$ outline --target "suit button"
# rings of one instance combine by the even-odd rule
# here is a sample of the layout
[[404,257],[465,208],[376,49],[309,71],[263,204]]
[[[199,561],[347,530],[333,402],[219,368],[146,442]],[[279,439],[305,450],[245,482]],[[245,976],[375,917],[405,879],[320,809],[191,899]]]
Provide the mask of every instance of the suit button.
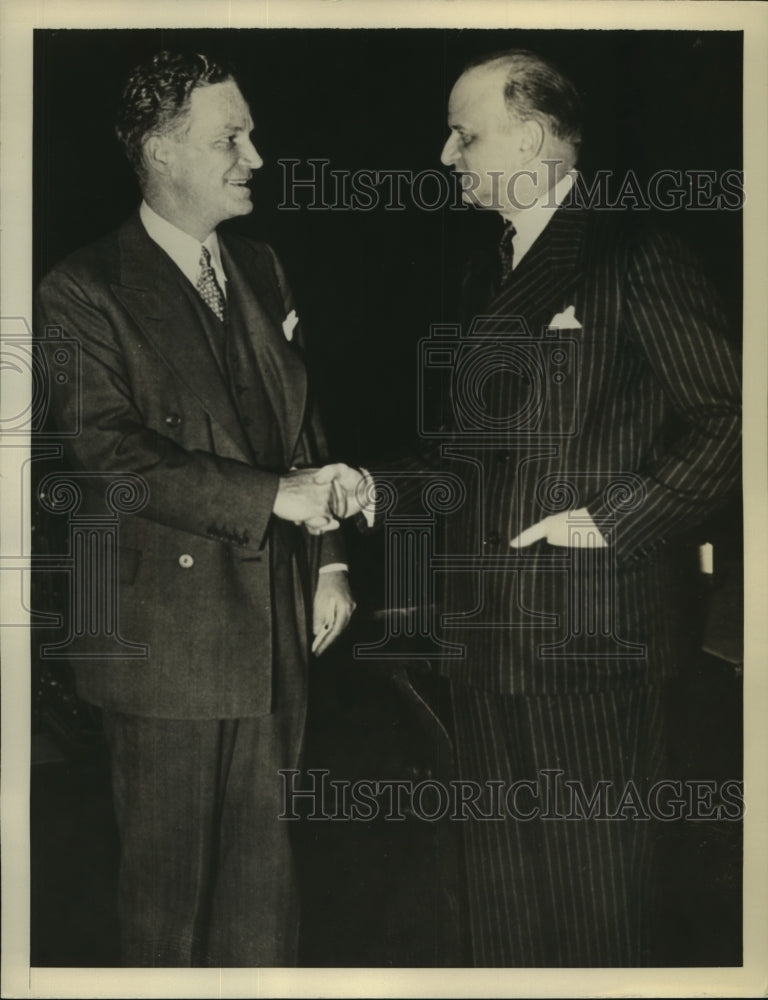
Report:
[[180,566],[185,569],[190,568],[194,565],[194,557],[190,554],[185,553],[180,555],[178,561]]
[[171,413],[166,416],[165,421],[168,426],[172,428],[176,428],[180,426],[182,419],[180,415],[175,413]]

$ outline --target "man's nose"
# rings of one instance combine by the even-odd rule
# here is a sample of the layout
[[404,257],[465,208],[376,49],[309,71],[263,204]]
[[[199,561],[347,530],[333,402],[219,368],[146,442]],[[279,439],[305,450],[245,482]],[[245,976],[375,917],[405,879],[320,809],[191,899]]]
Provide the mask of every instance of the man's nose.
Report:
[[263,160],[251,141],[248,139],[241,149],[241,160],[254,170],[261,168],[263,165]]
[[455,165],[459,157],[459,153],[457,139],[455,134],[451,133],[445,143],[440,157],[443,165],[448,166]]

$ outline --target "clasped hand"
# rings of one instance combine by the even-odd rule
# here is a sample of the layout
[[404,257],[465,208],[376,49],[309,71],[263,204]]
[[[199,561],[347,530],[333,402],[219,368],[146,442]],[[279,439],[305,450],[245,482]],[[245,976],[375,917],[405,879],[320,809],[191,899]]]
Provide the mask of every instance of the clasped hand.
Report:
[[[273,513],[299,524],[303,524],[312,535],[319,535],[338,528],[341,520],[359,513],[366,504],[370,481],[364,473],[343,463],[335,463],[320,468],[292,471],[281,478]],[[512,548],[524,548],[540,540],[546,540],[550,545],[569,547],[604,548],[607,543],[585,507],[552,515],[526,529],[510,542]]]
[[364,477],[363,473],[342,463],[337,463],[314,469],[293,470],[280,477],[278,490],[273,507],[273,513],[280,518],[304,525],[311,534],[318,535],[338,528],[340,520],[354,515],[360,511],[363,505]]

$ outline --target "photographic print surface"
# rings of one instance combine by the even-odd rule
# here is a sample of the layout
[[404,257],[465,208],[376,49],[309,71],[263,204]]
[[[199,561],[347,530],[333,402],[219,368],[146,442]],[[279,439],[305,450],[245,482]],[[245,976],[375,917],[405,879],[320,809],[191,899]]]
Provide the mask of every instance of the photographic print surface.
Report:
[[[264,966],[291,970],[456,970],[482,990],[482,969],[627,973],[738,969],[744,965],[744,501],[741,454],[745,183],[742,29],[562,26],[35,28],[32,36],[31,281],[36,307],[3,322],[3,359],[31,385],[31,403],[3,422],[21,493],[16,581],[29,617],[29,966],[40,971],[188,970],[182,988],[208,990],[212,971]],[[167,81],[135,82],[130,120],[125,80],[160,52],[201,54],[222,73],[190,86],[179,121],[141,119]],[[198,245],[188,272],[163,222]]]

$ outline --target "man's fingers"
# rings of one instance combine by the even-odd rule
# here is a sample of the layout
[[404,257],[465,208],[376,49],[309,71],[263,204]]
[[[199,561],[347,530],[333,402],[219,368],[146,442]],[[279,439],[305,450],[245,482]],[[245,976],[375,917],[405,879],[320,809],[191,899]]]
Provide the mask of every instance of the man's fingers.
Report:
[[547,537],[548,529],[548,518],[526,529],[509,542],[510,547],[518,548],[519,547],[525,547]]
[[324,466],[314,471],[314,482],[320,485],[324,485],[330,483],[345,471],[348,467],[343,463],[336,463]]
[[343,599],[335,599],[330,607],[325,607],[322,611],[317,613],[313,620],[313,632],[315,636],[312,647],[312,651],[315,655],[319,655],[337,639],[348,625],[356,606],[351,597],[347,600]]
[[337,612],[332,625],[326,634],[323,641],[318,648],[321,653],[334,642],[342,632],[345,625],[345,619]]
[[[321,484],[315,481],[315,469],[293,471],[280,476],[277,493],[273,505],[273,513],[278,517],[295,522],[310,523],[315,527],[315,534],[322,525],[324,531],[332,528],[332,513],[329,506],[331,491],[330,481]],[[328,523],[324,527],[326,518]]]
[[314,638],[312,648],[314,652],[314,646],[321,634],[325,632],[329,626],[329,620],[330,616],[327,607],[319,609],[315,606],[312,625],[312,630]]
[[311,650],[314,655],[319,655],[324,647],[324,640],[329,631],[330,626],[326,625],[316,631]]
[[347,499],[346,494],[338,478],[334,478],[331,485],[332,491],[330,506],[332,513],[337,517],[342,519],[346,516],[347,508]]
[[326,621],[316,633],[312,647],[312,651],[315,655],[319,655],[331,644],[341,631],[341,624],[338,616],[334,613],[332,619]]
[[312,517],[303,522],[308,532],[312,535],[321,535],[329,531],[337,530],[340,526],[340,522],[334,518],[330,517]]

